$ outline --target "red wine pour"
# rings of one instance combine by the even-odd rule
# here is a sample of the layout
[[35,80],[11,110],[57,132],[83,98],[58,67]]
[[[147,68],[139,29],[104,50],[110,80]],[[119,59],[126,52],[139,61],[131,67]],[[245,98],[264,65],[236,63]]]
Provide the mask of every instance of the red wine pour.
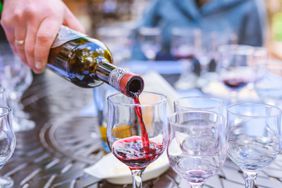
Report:
[[136,94],[134,95],[133,96],[134,103],[137,105],[134,107],[135,112],[137,116],[141,131],[142,135],[142,141],[144,149],[145,154],[150,152],[149,146],[149,142],[150,144],[147,132],[144,121],[143,120],[142,110],[140,106],[139,96]]
[[163,146],[154,142],[150,141],[148,148],[147,147],[145,152],[145,149],[143,145],[143,139],[138,136],[134,136],[128,138],[122,139],[115,142],[112,147],[113,154],[121,161],[125,164],[129,166],[131,170],[138,170],[143,169],[161,155],[163,150]]

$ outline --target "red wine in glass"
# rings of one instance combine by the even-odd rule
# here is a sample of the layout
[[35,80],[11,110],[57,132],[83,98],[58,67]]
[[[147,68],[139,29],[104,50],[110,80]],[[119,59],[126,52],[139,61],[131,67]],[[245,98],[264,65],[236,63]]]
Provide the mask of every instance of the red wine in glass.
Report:
[[223,79],[223,83],[228,87],[232,89],[240,89],[246,86],[249,82],[249,80],[240,78],[230,78],[226,79]]
[[146,152],[145,149],[143,145],[143,140],[144,139],[139,136],[133,136],[127,138],[121,139],[115,142],[112,146],[112,151],[115,156],[121,161],[125,164],[128,165],[131,170],[140,170],[146,168],[147,166],[161,155],[163,151],[163,147],[162,144],[158,144],[154,142],[150,141],[149,144],[149,148],[146,148]]

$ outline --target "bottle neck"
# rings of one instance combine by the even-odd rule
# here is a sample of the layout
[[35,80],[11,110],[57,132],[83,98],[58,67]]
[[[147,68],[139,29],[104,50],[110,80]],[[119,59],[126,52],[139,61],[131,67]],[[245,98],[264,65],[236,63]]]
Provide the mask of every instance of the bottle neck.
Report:
[[131,97],[136,94],[140,94],[143,90],[144,86],[144,82],[142,78],[139,76],[129,72],[122,68],[120,68],[108,62],[106,58],[101,57],[96,59],[97,65],[96,74],[97,78],[110,85],[119,91],[128,96]]

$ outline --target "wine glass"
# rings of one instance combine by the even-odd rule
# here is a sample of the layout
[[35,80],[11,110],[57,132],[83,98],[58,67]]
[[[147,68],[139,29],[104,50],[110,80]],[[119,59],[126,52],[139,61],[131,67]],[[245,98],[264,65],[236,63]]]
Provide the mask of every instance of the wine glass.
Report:
[[208,178],[215,175],[223,165],[227,154],[227,145],[225,133],[225,125],[224,127],[222,116],[216,113],[207,111],[180,111],[182,112],[177,112],[170,117],[169,121],[170,125],[169,134],[169,143],[167,153],[171,167],[182,177],[188,181],[193,188],[200,188]]
[[11,54],[7,55],[3,54],[0,58],[0,62],[2,65],[0,68],[0,83],[4,89],[5,88],[8,101],[9,105],[13,110],[14,117],[13,118],[13,127],[16,132],[30,130],[34,128],[35,126],[34,122],[28,119],[28,115],[23,110],[23,105],[19,102],[25,90],[29,87],[32,82],[32,74],[29,68],[20,61],[19,58]]
[[238,92],[248,84],[256,80],[256,64],[254,56],[255,48],[251,46],[241,45],[224,45],[219,48],[219,61],[218,59],[219,67],[219,78],[230,91],[232,96],[231,95],[231,99],[233,103],[237,101]]
[[[0,160],[0,167],[3,167],[11,157],[14,151],[16,144],[16,139],[13,131],[11,127],[12,127],[11,122],[11,109],[7,107],[2,107],[1,105],[0,110]],[[7,177],[0,177],[0,187],[2,187],[9,188],[13,186],[13,181],[11,178]]]
[[223,114],[225,111],[225,103],[223,100],[216,98],[205,96],[193,96],[191,97],[184,97],[180,98],[175,101],[174,102],[174,111],[177,112],[192,110],[207,111],[216,112],[214,113]]
[[155,60],[156,58],[157,53],[159,52],[161,48],[161,44],[160,29],[156,27],[141,27],[139,30],[139,38],[141,49],[145,56],[150,60]]
[[139,105],[136,97],[134,100],[122,94],[115,94],[108,97],[107,141],[112,152],[115,157],[128,166],[131,171],[133,182],[133,187],[138,188],[142,187],[142,173],[148,165],[159,157],[167,147],[168,139],[167,100],[165,96],[161,94],[149,92],[142,92],[139,97],[140,103]]
[[228,116],[227,123],[229,135],[228,141],[230,146],[228,151],[228,155],[231,160],[237,165],[241,168],[244,174],[246,188],[254,188],[254,181],[257,175],[257,171],[269,165],[276,157],[279,153],[280,149],[279,142],[280,134],[280,130],[281,112],[279,108],[272,106],[260,103],[241,103],[232,105],[228,109]]
[[258,95],[264,103],[271,104],[269,105],[274,105],[282,109],[282,64],[279,62],[273,62],[269,64],[268,65],[267,69],[262,79],[261,79],[254,84],[255,89]]
[[171,44],[171,48],[170,52],[174,58],[182,63],[183,71],[182,71],[179,79],[175,84],[176,89],[184,90],[192,88],[195,86],[196,78],[197,78],[193,71],[194,66],[197,60],[195,59],[195,55],[197,50],[197,46],[199,46],[200,39],[201,35],[201,30],[194,28],[176,27],[172,29]]

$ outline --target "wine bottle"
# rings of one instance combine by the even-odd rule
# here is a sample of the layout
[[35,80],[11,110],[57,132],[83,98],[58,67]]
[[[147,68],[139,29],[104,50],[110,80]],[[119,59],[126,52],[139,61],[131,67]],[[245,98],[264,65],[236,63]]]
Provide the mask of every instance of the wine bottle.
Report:
[[112,64],[113,60],[109,50],[101,41],[90,38],[85,35],[72,30],[62,25],[49,53],[49,55],[47,67],[54,72],[78,86],[86,88],[90,88],[95,87],[104,82],[112,86],[124,94],[131,97],[135,94],[141,93],[144,87],[143,79],[139,76],[125,70]]

